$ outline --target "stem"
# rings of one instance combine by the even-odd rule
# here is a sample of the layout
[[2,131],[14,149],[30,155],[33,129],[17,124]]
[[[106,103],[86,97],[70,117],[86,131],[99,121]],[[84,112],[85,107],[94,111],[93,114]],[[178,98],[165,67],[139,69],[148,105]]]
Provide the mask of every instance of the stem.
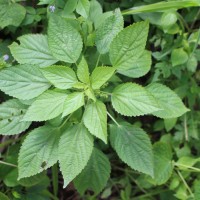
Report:
[[0,144],[0,148],[1,148],[8,145],[21,139],[22,138],[19,138],[15,139],[11,139],[7,140],[4,142]]
[[115,124],[119,127],[120,125],[112,116],[107,110],[107,112],[108,116],[112,119]]
[[187,122],[187,117],[185,113],[184,120],[184,125],[185,139],[187,141],[189,141],[188,131]]
[[17,167],[17,165],[16,165],[2,161],[0,161],[0,164],[9,165],[7,166]]
[[161,190],[149,193],[142,195],[140,195],[133,198],[135,199],[142,199],[142,198],[154,196],[162,193],[165,192],[170,191],[167,189],[163,189],[165,190]]
[[194,196],[190,188],[182,175],[179,170],[176,170],[180,178],[185,186],[192,197],[194,197]]
[[66,119],[59,127],[61,130],[63,127],[70,118],[73,113],[71,113]]
[[53,189],[54,195],[57,196],[58,192],[58,169],[57,162],[52,168],[52,175]]
[[101,55],[102,54],[99,54],[97,60],[95,68],[96,67],[98,66]]
[[195,170],[196,172],[200,172],[200,169],[195,167],[185,165],[177,163],[173,164],[178,167],[186,167],[184,168]]

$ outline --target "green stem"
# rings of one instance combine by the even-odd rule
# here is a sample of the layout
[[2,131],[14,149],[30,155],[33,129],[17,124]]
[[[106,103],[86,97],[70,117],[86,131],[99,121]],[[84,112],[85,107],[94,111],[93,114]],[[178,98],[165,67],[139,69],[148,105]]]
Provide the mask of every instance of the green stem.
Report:
[[17,167],[17,165],[16,165],[2,161],[0,161],[0,164],[9,165],[7,166]]
[[107,110],[107,112],[108,116],[112,119],[115,124],[119,127],[120,125],[112,116]]
[[0,144],[0,148],[1,148],[8,145],[21,139],[22,138],[19,138],[15,139],[11,139],[7,140],[4,142]]
[[98,66],[101,55],[102,54],[99,54],[97,60],[95,68],[96,67]]
[[57,162],[52,168],[52,175],[53,189],[54,195],[57,196],[58,192],[58,169]]
[[66,119],[59,127],[61,130],[63,127],[68,121],[73,113],[71,113]]
[[144,198],[154,196],[162,193],[165,192],[170,191],[167,189],[163,190],[160,190],[152,192],[142,195],[140,195],[133,198],[136,200],[143,199]]
[[183,167],[189,169],[191,169],[197,172],[200,172],[200,169],[195,167],[185,165],[177,163],[173,164],[178,167]]

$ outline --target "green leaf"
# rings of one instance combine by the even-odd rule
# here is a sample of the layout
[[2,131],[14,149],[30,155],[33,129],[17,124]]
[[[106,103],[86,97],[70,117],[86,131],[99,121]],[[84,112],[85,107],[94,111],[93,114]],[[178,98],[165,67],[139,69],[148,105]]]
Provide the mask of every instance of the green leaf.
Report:
[[18,162],[19,175],[18,179],[22,179],[23,178],[32,176],[39,173],[48,168],[52,166],[57,162],[58,158],[58,145],[60,136],[60,132],[59,129],[54,128],[50,126],[45,126],[32,130],[26,138],[21,147],[19,155]]
[[42,93],[50,87],[50,85],[46,79],[42,74],[40,70],[37,66],[31,65],[26,65],[28,64],[24,65],[20,65],[11,67],[5,69],[0,72],[0,89],[5,93],[11,96],[21,99],[26,100],[31,99],[36,97]]
[[90,9],[90,2],[87,0],[79,0],[76,8],[76,12],[85,18],[88,18]]
[[90,132],[92,134],[98,138],[102,140],[106,143],[107,143],[107,112],[105,104],[100,101],[96,101],[89,104],[87,106],[85,110],[85,112],[83,116],[83,122]]
[[157,83],[153,83],[146,87],[146,89],[155,97],[159,104],[162,109],[163,110],[153,112],[152,114],[158,117],[163,118],[174,118],[182,116],[185,112],[189,111],[184,105],[178,95],[169,88],[161,84]]
[[19,26],[24,18],[26,13],[26,9],[22,6],[21,5],[16,3],[12,3],[7,0],[0,0],[0,20],[0,28],[5,28],[7,26],[11,26],[9,25],[15,26]]
[[123,18],[119,9],[116,9],[113,15],[109,17],[100,25],[96,31],[96,45],[98,50],[100,54],[104,54],[108,52],[110,47],[110,45],[113,39],[123,28],[124,22],[123,23]]
[[105,187],[110,175],[111,169],[110,163],[108,159],[105,155],[104,153],[103,153],[99,150],[95,148],[94,148],[91,156],[86,166],[80,174],[75,178],[74,183],[76,188],[82,196],[84,194],[87,189],[94,191],[96,195],[97,194],[100,193],[103,189]]
[[117,68],[117,72],[126,76],[133,78],[138,78],[142,76],[143,76],[149,72],[151,65],[151,52],[145,50],[142,55],[135,60],[133,65],[131,66],[120,66]]
[[9,196],[7,196],[1,192],[0,193],[0,199],[3,200],[11,200],[7,197]]
[[0,104],[0,134],[5,135],[13,135],[18,134],[24,131],[29,127],[31,123],[29,122],[23,122],[21,121],[23,118],[25,114],[28,107],[28,106],[22,104],[19,100],[15,99],[12,99]]
[[127,27],[120,32],[119,33],[113,40],[110,46],[110,52],[109,50],[110,60],[111,62],[114,67],[119,68],[117,67],[125,68],[129,68],[135,64],[136,59],[138,59],[142,54],[145,48],[148,32],[149,25],[147,21],[143,22],[139,22]]
[[59,145],[59,158],[60,168],[63,175],[64,181],[64,187],[65,187],[84,169],[92,153],[93,147],[93,138],[83,124],[79,124],[73,126],[66,130],[65,134],[61,137]]
[[195,200],[196,200],[200,199],[200,189],[199,191],[200,185],[200,180],[196,180],[195,184],[194,185],[194,194]]
[[64,61],[70,63],[75,63],[79,57],[82,50],[82,41],[81,36],[77,30],[67,21],[56,15],[52,15],[49,22],[48,33],[48,39],[49,47],[54,57],[58,59],[59,60]]
[[42,69],[43,75],[56,87],[60,89],[67,89],[71,88],[72,86],[78,82],[75,72],[70,68],[65,66],[59,66],[56,65],[52,66]]
[[63,109],[63,113],[62,117],[66,116],[67,115],[72,113],[84,105],[84,93],[82,92],[75,92],[70,94],[69,94],[66,99],[64,103]]
[[78,2],[78,0],[68,0],[65,5],[64,10],[65,13],[70,14],[75,10]]
[[152,146],[150,140],[148,136],[141,128],[135,127],[129,124],[121,124],[120,126],[112,125],[111,126],[110,130],[111,134],[110,137],[112,147],[115,149],[118,155],[122,161],[126,163],[132,168],[138,171],[152,176],[152,178],[154,174],[153,169],[153,155]]
[[151,93],[146,90],[146,89],[139,85],[134,83],[126,83],[118,86],[113,90],[111,101],[113,106],[116,111],[123,115],[128,116],[137,116],[151,113],[160,110],[160,108],[157,102]]
[[167,118],[169,119],[164,119],[164,123],[166,131],[168,132],[176,125],[177,119],[178,118]]
[[179,49],[174,49],[172,52],[171,56],[172,66],[175,66],[180,65],[186,63],[188,59],[188,54],[182,49],[184,48],[177,48]]
[[92,73],[91,77],[91,81],[92,87],[94,89],[98,89],[111,78],[115,71],[115,68],[111,67],[97,67],[97,69],[96,67]]
[[65,100],[67,98],[67,94],[52,90],[49,90],[45,92],[38,97],[36,99],[28,109],[23,119],[23,121],[44,121],[52,119],[56,117],[62,113]]
[[88,83],[86,84],[90,83],[90,75],[88,66],[87,62],[83,56],[79,64],[78,65],[77,71],[77,75],[80,81],[84,82],[82,83]]
[[15,42],[10,45],[10,50],[14,58],[21,64],[32,64],[37,65],[41,67],[46,67],[51,65],[57,62],[58,60],[53,57],[49,49],[46,35],[36,34],[28,34],[30,35],[25,35],[18,38],[19,42],[20,40],[20,45]]
[[163,142],[158,142],[153,145],[154,159],[154,180],[155,180],[157,185],[161,185],[165,183],[169,179],[172,174],[173,169],[172,160],[172,153],[169,145]]

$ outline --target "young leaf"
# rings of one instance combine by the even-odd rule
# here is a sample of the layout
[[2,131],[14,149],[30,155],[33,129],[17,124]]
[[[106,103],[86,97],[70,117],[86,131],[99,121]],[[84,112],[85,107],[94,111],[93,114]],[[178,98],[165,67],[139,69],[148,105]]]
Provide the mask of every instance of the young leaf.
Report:
[[0,0],[0,20],[0,28],[2,28],[2,29],[9,25],[16,26],[16,27],[20,25],[26,14],[26,9],[22,6],[19,4],[10,2],[6,0]]
[[38,67],[34,65],[29,65],[25,64],[27,65],[21,65],[10,67],[5,69],[0,72],[0,90],[1,90],[7,94],[14,97],[25,100],[31,99],[36,97],[42,93],[50,87],[50,85],[47,80],[43,75]]
[[25,114],[28,106],[22,104],[19,100],[15,99],[12,99],[0,104],[0,134],[5,135],[11,135],[18,134],[24,131],[29,127],[31,123],[29,122],[23,122],[21,121]]
[[82,41],[81,36],[77,30],[68,22],[60,17],[56,15],[52,15],[49,22],[48,33],[48,39],[49,47],[54,57],[58,59],[59,60],[64,61],[70,63],[75,63],[79,57],[82,49]]
[[69,94],[66,99],[64,103],[63,109],[63,113],[62,117],[66,116],[66,115],[70,114],[78,109],[84,105],[84,93],[82,92],[76,92]]
[[119,9],[116,9],[113,15],[109,17],[100,25],[96,31],[96,45],[98,50],[100,54],[104,54],[108,52],[109,50],[110,45],[113,39],[123,28],[123,18]]
[[88,18],[90,9],[90,4],[89,0],[79,0],[76,8],[76,12],[85,18]]
[[158,142],[153,145],[154,158],[154,179],[158,185],[164,184],[170,177],[172,173],[173,169],[172,160],[172,153],[170,148],[169,145],[163,142]]
[[106,143],[107,143],[107,112],[105,104],[100,101],[96,101],[89,104],[87,106],[85,110],[85,112],[83,116],[83,122],[90,132],[92,134],[98,138],[102,140]]
[[33,103],[28,109],[23,119],[23,121],[44,121],[52,119],[56,117],[62,113],[65,100],[67,98],[67,94],[59,92],[53,90],[49,90],[45,92],[38,97],[36,99]]
[[179,117],[189,110],[185,107],[178,95],[169,88],[161,84],[157,83],[153,83],[146,87],[146,88],[155,98],[158,102],[162,109],[163,110],[153,112],[152,114],[158,117],[163,118],[174,118]]
[[148,30],[149,26],[147,21],[143,22],[136,23],[122,30],[113,40],[110,46],[110,52],[109,50],[110,60],[113,66],[117,68],[120,67],[125,68],[129,68],[135,64],[135,60],[139,58],[142,54],[144,50],[146,43],[148,32]]
[[149,72],[151,65],[151,52],[145,50],[141,56],[135,60],[133,65],[128,67],[123,65],[118,67],[117,70],[117,72],[126,76],[133,78],[138,78],[145,75],[145,74]]
[[188,54],[182,49],[184,48],[177,48],[179,49],[175,49],[172,51],[171,58],[172,66],[175,66],[180,65],[186,63],[188,59]]
[[104,187],[105,187],[110,175],[111,169],[110,163],[108,159],[105,155],[104,153],[103,153],[99,150],[95,148],[94,148],[91,156],[86,166],[80,174],[75,178],[74,183],[76,188],[82,196],[84,194],[87,189],[89,189],[95,192],[95,194],[97,194],[101,192]]
[[56,87],[60,89],[67,89],[71,88],[72,86],[78,82],[75,72],[70,68],[65,66],[59,66],[56,65],[52,66],[42,69],[43,75]]
[[113,90],[111,101],[113,106],[116,111],[123,115],[128,116],[137,116],[151,113],[160,110],[160,108],[157,102],[151,93],[146,90],[146,89],[139,85],[134,83],[126,83],[118,86]]
[[15,42],[10,45],[10,49],[11,53],[16,60],[21,64],[32,64],[37,65],[41,67],[46,67],[51,65],[57,62],[58,60],[52,56],[48,46],[47,37],[46,35],[36,34],[28,34],[30,35],[25,35],[18,38],[19,42],[20,40],[20,45]]
[[88,66],[87,62],[83,56],[79,64],[78,65],[77,71],[77,75],[80,81],[84,83],[89,84],[90,82],[90,75]]
[[115,68],[109,67],[97,67],[97,69],[96,67],[92,73],[91,77],[91,81],[92,87],[94,89],[98,89],[111,78],[115,71]]
[[73,126],[66,130],[65,134],[61,137],[59,145],[59,158],[60,168],[64,178],[64,187],[65,187],[84,169],[92,153],[93,147],[93,138],[83,124],[79,124]]
[[129,124],[122,124],[119,126],[113,125],[112,124],[110,129],[111,133],[110,138],[112,147],[115,149],[119,157],[132,168],[138,171],[152,176],[152,178],[154,174],[153,169],[153,155],[152,146],[150,140],[148,136],[141,128],[135,127]]
[[65,5],[64,10],[65,13],[67,14],[71,14],[76,8],[78,1],[79,0],[68,0]]
[[57,162],[58,158],[58,145],[60,136],[60,132],[59,129],[51,127],[52,126],[44,126],[33,130],[29,134],[24,141],[20,150],[18,162],[19,174],[18,180],[19,179],[32,176],[39,173],[48,168],[52,166]]

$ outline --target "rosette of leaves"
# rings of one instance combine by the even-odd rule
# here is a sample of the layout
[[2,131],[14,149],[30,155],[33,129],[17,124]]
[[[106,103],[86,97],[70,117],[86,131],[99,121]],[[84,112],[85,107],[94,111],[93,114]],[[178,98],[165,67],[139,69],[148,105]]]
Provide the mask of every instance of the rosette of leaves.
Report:
[[[133,78],[138,78],[145,75],[150,70],[151,62],[151,53],[145,49],[149,26],[147,21],[135,23],[125,28],[123,24],[123,19],[120,10],[104,15],[100,22],[91,21],[90,13],[87,20],[65,19],[56,14],[51,14],[49,21],[47,35],[39,34],[30,34],[19,37],[19,43],[15,42],[10,46],[11,53],[19,65],[5,68],[0,72],[0,90],[14,98],[0,104],[0,133],[4,135],[11,135],[18,134],[26,130],[32,122],[45,121],[44,125],[29,132],[21,147],[18,160],[19,179],[32,176],[41,172],[58,162],[64,179],[64,187],[74,180],[75,186],[82,195],[89,188],[98,194],[105,186],[111,171],[110,163],[106,155],[94,145],[94,140],[102,140],[106,145],[109,141],[121,160],[128,164],[131,168],[154,177],[153,150],[149,137],[142,129],[127,123],[123,117],[135,117],[143,115],[152,115],[162,118],[173,118],[181,116],[188,110],[177,95],[169,88],[159,83],[152,83],[145,87],[132,82]],[[120,123],[116,118],[121,118]],[[87,13],[83,13],[85,18]],[[95,22],[95,27],[91,26]]]

